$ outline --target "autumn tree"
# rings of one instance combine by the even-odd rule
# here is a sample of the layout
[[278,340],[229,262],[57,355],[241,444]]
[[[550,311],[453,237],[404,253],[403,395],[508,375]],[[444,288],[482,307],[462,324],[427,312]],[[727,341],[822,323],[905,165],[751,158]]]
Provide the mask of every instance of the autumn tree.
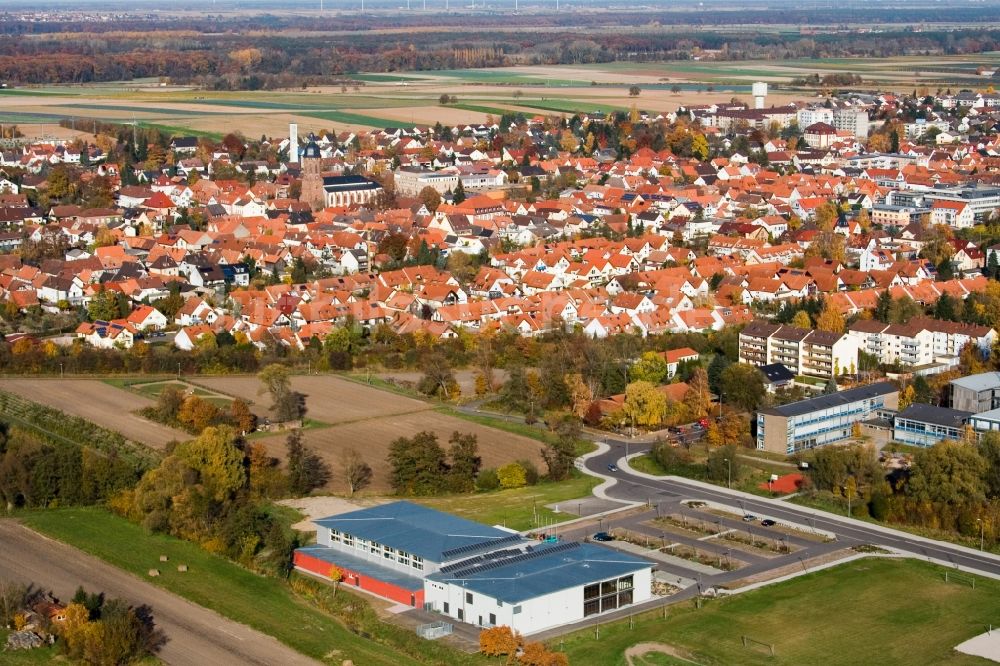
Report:
[[[430,212],[435,212],[440,205],[442,200],[439,192],[430,186],[426,186],[419,192],[418,197]],[[401,257],[397,259],[398,261]]]
[[827,300],[816,321],[816,329],[836,333],[843,333],[845,328],[845,322],[843,316],[833,305],[831,301]]
[[524,642],[520,635],[508,626],[504,625],[485,629],[480,632],[479,639],[481,653],[487,656],[508,656],[508,662],[515,657],[518,650]]
[[808,312],[805,310],[798,310],[792,318],[791,325],[799,328],[808,329],[812,329],[812,322]]
[[666,409],[666,396],[651,383],[646,381],[636,381],[627,385],[624,400],[621,411],[626,423],[632,426],[654,426],[661,423]]
[[256,426],[256,417],[244,400],[237,398],[232,401],[230,408],[230,417],[238,431],[244,435],[253,431]]
[[593,395],[590,388],[584,380],[581,373],[570,373],[565,376],[565,382],[567,390],[569,394],[571,411],[578,418],[583,419],[593,400]]
[[237,435],[230,426],[206,427],[197,438],[180,444],[174,449],[174,455],[191,468],[198,471],[202,482],[215,498],[222,500],[233,496],[246,485],[247,481],[243,452],[239,447]]

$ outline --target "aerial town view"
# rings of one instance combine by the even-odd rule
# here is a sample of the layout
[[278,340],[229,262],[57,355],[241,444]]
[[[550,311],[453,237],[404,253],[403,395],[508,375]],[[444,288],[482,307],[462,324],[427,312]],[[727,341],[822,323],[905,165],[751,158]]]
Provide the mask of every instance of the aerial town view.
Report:
[[1000,662],[1000,90],[1000,0],[597,2],[593,0],[104,0],[0,0],[0,665],[369,666],[987,665]]

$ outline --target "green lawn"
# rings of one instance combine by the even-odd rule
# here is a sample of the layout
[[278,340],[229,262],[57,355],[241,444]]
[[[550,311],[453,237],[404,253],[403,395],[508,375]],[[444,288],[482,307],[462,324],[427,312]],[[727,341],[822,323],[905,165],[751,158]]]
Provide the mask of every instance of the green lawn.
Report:
[[[708,478],[703,447],[695,447],[691,449],[692,460],[669,470],[665,469],[655,458],[648,454],[637,456],[629,461],[630,466],[641,472],[658,476],[675,475],[724,486],[727,485],[727,479],[716,480]],[[765,488],[760,487],[760,483],[766,483],[772,474],[782,475],[795,472],[794,469],[778,465],[773,465],[761,460],[749,460],[740,456],[740,470],[738,474],[734,471],[732,482],[733,489],[768,497],[772,494]]]
[[[657,610],[637,617],[634,629],[629,629],[628,621],[601,626],[599,641],[589,628],[552,642],[552,647],[565,649],[572,664],[625,665],[623,653],[627,647],[642,642],[663,642],[688,653],[699,664],[821,664],[825,666],[871,664],[916,666],[922,664],[987,664],[985,660],[954,653],[952,647],[1000,622],[1000,607],[997,603],[1000,581],[977,578],[975,587],[943,581],[943,568],[913,560],[865,559],[723,600],[706,601],[699,611],[687,603],[668,609],[665,621]],[[740,638],[745,635],[757,641],[774,645],[775,658],[769,657],[763,649],[745,649]],[[681,663],[662,659],[651,663]]]
[[[394,649],[356,636],[332,618],[298,600],[282,581],[256,575],[205,551],[193,544],[163,535],[149,535],[140,527],[99,508],[70,508],[23,513],[22,520],[29,526],[47,535],[76,547],[196,603],[272,636],[302,653],[321,660],[333,650],[340,650],[335,662],[350,658],[357,664],[383,664],[390,666],[420,663]],[[148,579],[146,572],[151,568],[161,568],[162,576]],[[168,555],[172,567],[164,567],[158,563],[160,554]],[[189,565],[189,573],[178,573],[173,564]]]
[[[588,496],[600,480],[574,471],[574,476],[563,482],[545,482],[523,488],[437,498],[417,498],[413,500],[430,507],[490,525],[500,524],[512,529],[523,530],[574,518],[576,510],[572,500]],[[558,514],[546,508],[547,503],[567,502]],[[537,524],[534,518],[537,511]]]

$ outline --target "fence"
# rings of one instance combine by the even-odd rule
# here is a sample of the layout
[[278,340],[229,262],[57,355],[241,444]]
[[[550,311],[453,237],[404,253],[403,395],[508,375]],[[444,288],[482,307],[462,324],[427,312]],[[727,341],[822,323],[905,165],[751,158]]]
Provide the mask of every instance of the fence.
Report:
[[446,622],[439,621],[420,625],[416,629],[416,633],[423,638],[428,640],[432,640],[452,634],[453,630],[453,625]]

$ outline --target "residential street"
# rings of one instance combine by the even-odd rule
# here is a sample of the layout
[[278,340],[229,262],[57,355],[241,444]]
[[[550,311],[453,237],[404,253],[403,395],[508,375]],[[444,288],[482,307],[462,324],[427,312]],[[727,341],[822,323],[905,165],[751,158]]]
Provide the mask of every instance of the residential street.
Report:
[[85,553],[32,531],[12,520],[0,520],[0,577],[34,584],[53,593],[61,600],[68,600],[80,584],[92,592],[104,592],[107,596],[122,598],[135,605],[150,605],[156,625],[165,632],[168,640],[157,656],[166,663],[175,666],[243,666],[314,666],[318,663],[281,644],[274,639],[241,624],[226,619],[212,611],[187,601]]

